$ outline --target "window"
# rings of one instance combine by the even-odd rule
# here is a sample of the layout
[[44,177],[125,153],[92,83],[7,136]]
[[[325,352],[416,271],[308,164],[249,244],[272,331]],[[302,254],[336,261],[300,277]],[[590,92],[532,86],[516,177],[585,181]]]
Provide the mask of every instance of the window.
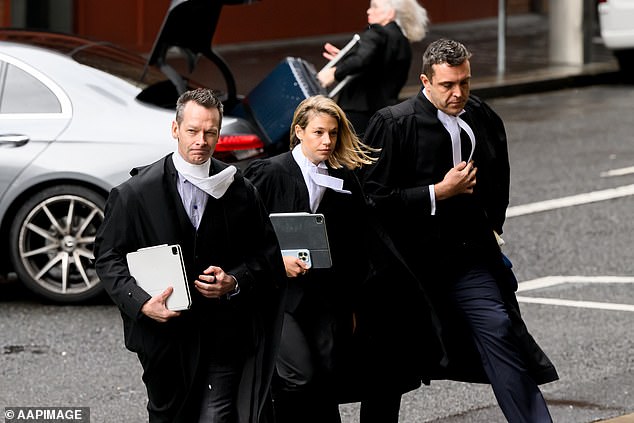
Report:
[[54,93],[45,85],[40,81],[28,73],[17,67],[8,63],[0,62],[0,113],[61,113],[61,105]]

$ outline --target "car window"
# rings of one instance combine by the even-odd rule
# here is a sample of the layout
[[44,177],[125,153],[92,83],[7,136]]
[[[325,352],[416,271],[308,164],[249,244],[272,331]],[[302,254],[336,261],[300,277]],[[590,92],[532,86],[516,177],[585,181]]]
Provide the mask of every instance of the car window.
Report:
[[78,62],[117,76],[140,88],[145,88],[150,85],[166,80],[166,77],[157,69],[153,67],[146,67],[143,59],[107,44],[101,44],[95,43],[76,49],[69,54]]
[[60,113],[62,108],[60,103],[55,95],[49,88],[36,78],[18,67],[6,62],[0,62],[0,75],[4,74],[3,85],[0,89],[0,113]]

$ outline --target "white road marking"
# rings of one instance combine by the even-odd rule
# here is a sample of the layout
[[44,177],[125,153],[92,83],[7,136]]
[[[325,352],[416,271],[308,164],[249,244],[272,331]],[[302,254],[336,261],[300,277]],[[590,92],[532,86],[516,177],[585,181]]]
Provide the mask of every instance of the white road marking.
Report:
[[634,283],[634,277],[626,276],[548,276],[518,283],[518,287],[517,292],[520,292],[537,289],[567,283],[605,283],[609,284],[628,283]]
[[608,200],[622,197],[634,195],[634,184],[609,189],[601,190],[549,200],[542,201],[528,204],[510,207],[507,210],[506,216],[507,218],[546,211],[550,210],[595,202]]
[[[578,283],[593,284],[597,283],[606,284],[634,283],[634,277],[626,276],[597,276],[593,277],[583,276],[549,276],[519,283],[517,292],[524,292],[562,284]],[[589,301],[570,300],[553,298],[533,297],[517,296],[518,301],[524,303],[529,303],[572,307],[634,312],[634,304],[624,304]]]
[[630,167],[621,168],[619,169],[615,169],[599,173],[601,177],[607,177],[622,176],[630,174],[634,174],[634,166],[630,166]]
[[524,303],[531,303],[538,304],[562,306],[582,308],[597,309],[634,312],[634,305],[630,304],[606,303],[602,302],[584,301],[569,300],[561,299],[517,296],[517,301]]

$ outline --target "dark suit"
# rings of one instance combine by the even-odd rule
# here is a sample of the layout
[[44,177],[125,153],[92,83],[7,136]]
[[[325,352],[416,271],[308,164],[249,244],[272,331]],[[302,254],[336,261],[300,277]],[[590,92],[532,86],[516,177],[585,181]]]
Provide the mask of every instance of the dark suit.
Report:
[[[429,308],[421,307],[426,300],[419,284],[398,265],[393,249],[365,203],[358,180],[352,171],[344,169],[329,169],[329,175],[343,179],[343,187],[353,194],[340,193],[327,189],[317,211],[325,216],[333,264],[332,269],[313,269],[307,274],[289,282],[286,313],[301,329],[313,353],[316,380],[321,384],[321,395],[328,392],[338,402],[358,401],[378,395],[383,402],[419,386],[421,382],[421,357],[428,354],[440,360],[438,346],[429,341],[436,335],[430,323]],[[257,187],[269,212],[309,212],[309,194],[302,174],[290,151],[274,158],[254,162],[244,173]],[[428,337],[411,335],[423,326],[431,332]],[[390,282],[388,289],[393,290],[386,299],[385,282]],[[310,417],[309,410],[304,410],[304,421]],[[388,267],[392,273],[386,275]]]
[[[361,175],[366,193],[374,200],[390,235],[412,269],[423,281],[435,304],[443,326],[443,338],[449,357],[449,366],[432,371],[431,377],[483,382],[491,382],[504,412],[512,407],[508,398],[499,398],[502,391],[492,369],[499,369],[500,379],[509,377],[517,387],[535,392],[537,384],[558,379],[555,368],[530,335],[521,319],[511,282],[514,277],[504,263],[493,232],[501,233],[509,197],[509,166],[505,130],[499,117],[484,103],[474,97],[470,99],[461,118],[469,124],[475,134],[476,146],[473,159],[477,168],[477,181],[473,194],[456,196],[436,203],[436,214],[432,216],[429,186],[439,182],[453,166],[453,160],[450,136],[437,117],[437,110],[422,93],[397,105],[380,110],[370,121],[365,140],[370,146],[382,148],[380,160]],[[508,370],[502,362],[488,356],[491,349],[500,347],[499,353],[513,363]],[[486,311],[479,317],[487,323],[478,327],[475,316],[481,309]],[[483,347],[484,333],[493,340],[490,347]],[[512,421],[525,421],[520,417],[506,416]],[[514,392],[519,398],[524,394]]]
[[[183,207],[176,185],[178,176],[170,155],[151,165],[132,171],[132,178],[112,190],[107,201],[104,221],[98,232],[95,249],[97,271],[108,293],[122,313],[126,348],[137,353],[144,370],[143,379],[148,391],[148,411],[151,422],[191,422],[197,419],[203,377],[210,360],[221,362],[238,358],[245,362],[243,384],[240,388],[239,405],[240,422],[257,422],[272,372],[272,361],[278,340],[280,327],[279,293],[284,279],[283,266],[276,238],[268,217],[252,185],[238,174],[224,196],[219,200],[209,197],[198,231],[193,227]],[[128,270],[125,254],[141,248],[161,244],[181,244],[192,300],[191,309],[165,323],[159,323],[143,315],[139,310],[151,296],[136,285]],[[236,278],[241,292],[230,299],[206,299],[193,287],[193,281],[211,264],[219,266]],[[211,173],[218,172],[227,166],[212,158]]]
[[383,26],[376,24],[370,25],[361,35],[358,43],[336,66],[335,79],[340,82],[348,75],[355,76],[340,92],[337,102],[346,113],[358,133],[363,133],[367,123],[372,114],[381,108],[398,103],[400,92],[407,80],[412,58],[411,45],[395,21]]

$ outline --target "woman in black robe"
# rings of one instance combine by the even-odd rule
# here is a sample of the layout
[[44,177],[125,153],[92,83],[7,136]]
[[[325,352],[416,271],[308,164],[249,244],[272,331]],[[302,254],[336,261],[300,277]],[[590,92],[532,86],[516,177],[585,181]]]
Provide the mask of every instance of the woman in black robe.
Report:
[[[319,82],[325,87],[334,88],[335,84],[348,79],[348,83],[342,87],[336,102],[342,107],[357,133],[362,136],[372,115],[378,110],[386,106],[397,104],[400,93],[407,81],[412,60],[411,43],[420,41],[425,37],[429,20],[425,8],[419,4],[417,0],[371,0],[367,12],[368,26],[360,35],[359,42],[332,67],[324,69],[318,73]],[[330,61],[339,54],[340,50],[330,43],[325,43],[323,56]]]
[[[420,386],[425,353],[438,351],[424,294],[417,281],[407,275],[405,268],[399,276],[390,243],[372,216],[354,171],[362,166],[373,162],[372,153],[357,137],[341,108],[331,98],[316,96],[304,100],[296,109],[290,132],[290,151],[272,158],[255,161],[246,169],[245,176],[255,184],[269,213],[302,212],[322,213],[325,219],[333,266],[327,269],[310,269],[297,257],[284,257],[289,284],[282,336],[273,387],[273,398],[277,422],[340,422],[338,402],[362,401],[362,423],[397,421],[401,394]],[[423,330],[431,332],[431,338],[423,334]]]

